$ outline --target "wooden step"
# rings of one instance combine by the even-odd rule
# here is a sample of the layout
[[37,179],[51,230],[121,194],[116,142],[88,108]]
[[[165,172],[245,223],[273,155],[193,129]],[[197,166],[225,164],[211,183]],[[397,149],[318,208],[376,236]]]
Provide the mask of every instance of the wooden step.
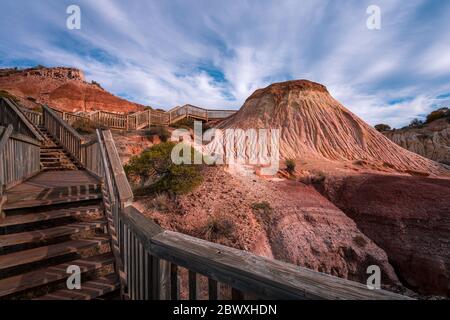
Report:
[[94,256],[84,259],[80,259],[38,270],[24,274],[0,280],[0,298],[2,298],[26,291],[63,280],[68,278],[67,268],[72,265],[79,266],[83,274],[95,271],[101,269],[101,268],[114,263],[114,259],[111,253],[102,254]]
[[63,161],[57,161],[55,162],[41,162],[44,166],[45,167],[51,168],[52,167],[64,167],[64,165],[68,166],[69,167],[74,166],[71,163],[67,162],[64,163]]
[[43,167],[42,170],[42,172],[56,172],[61,171],[74,170],[78,170],[78,168],[76,167]]
[[10,247],[48,240],[61,237],[68,236],[83,232],[90,231],[102,228],[106,226],[106,223],[103,221],[98,221],[94,222],[80,222],[57,227],[26,232],[9,234],[0,236],[0,253],[7,248]]
[[104,244],[107,244],[110,240],[106,237],[96,237],[91,239],[81,240],[74,240],[56,244],[22,251],[0,256],[0,275],[7,270],[13,268],[43,261],[77,252],[81,250],[93,247],[97,247]]
[[94,214],[101,212],[101,207],[98,205],[87,206],[74,208],[67,208],[56,210],[49,211],[41,213],[27,213],[19,215],[12,216],[8,216],[4,219],[0,219],[0,228],[15,227],[21,225],[26,225],[52,220],[64,218],[69,217],[76,217],[85,215]]
[[100,277],[90,281],[85,282],[81,284],[81,290],[67,290],[69,289],[59,290],[41,297],[36,298],[35,300],[92,300],[117,290],[120,288],[120,283],[118,278],[114,273],[105,277]]
[[19,201],[12,203],[7,203],[3,206],[3,210],[11,210],[28,208],[46,206],[54,205],[58,204],[71,203],[85,201],[89,200],[102,199],[102,193],[92,193],[85,195],[79,195],[69,196],[51,199],[35,199],[29,200]]

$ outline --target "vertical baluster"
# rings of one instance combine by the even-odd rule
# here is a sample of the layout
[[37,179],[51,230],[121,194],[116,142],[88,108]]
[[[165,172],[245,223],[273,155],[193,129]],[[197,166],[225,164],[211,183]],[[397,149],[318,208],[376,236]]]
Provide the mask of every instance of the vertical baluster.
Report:
[[171,290],[171,300],[179,300],[179,294],[178,275],[178,266],[172,263],[170,269],[171,267],[170,273],[170,277],[171,287],[170,292]]
[[240,291],[234,288],[232,288],[232,300],[244,300],[244,294]]
[[216,300],[218,299],[217,290],[217,281],[208,278],[208,284],[209,300]]
[[152,255],[151,259],[152,265],[152,280],[151,278],[152,284],[152,299],[155,300],[160,300],[160,260]]
[[145,298],[145,254],[144,249],[141,243],[139,241],[139,300],[144,300]]
[[199,287],[198,282],[198,278],[197,273],[193,272],[194,271],[189,270],[189,300],[197,300],[198,298],[198,291]]
[[170,300],[171,296],[170,291],[170,275],[171,271],[170,262],[169,262],[165,260],[160,260],[160,299],[163,300]]

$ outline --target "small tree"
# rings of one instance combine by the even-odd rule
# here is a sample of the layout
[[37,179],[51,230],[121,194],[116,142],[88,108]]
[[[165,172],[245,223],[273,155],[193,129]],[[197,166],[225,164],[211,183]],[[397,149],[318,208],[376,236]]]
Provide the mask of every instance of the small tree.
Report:
[[380,132],[390,131],[391,129],[391,127],[389,125],[385,124],[377,124],[376,126],[375,124],[375,129]]
[[[132,157],[127,165],[124,166],[125,171],[130,180],[139,180],[140,185],[140,189],[136,191],[136,195],[144,195],[150,193],[162,193],[166,192],[172,194],[181,194],[189,192],[199,185],[203,180],[201,173],[201,166],[195,165],[175,165],[172,161],[171,156],[172,150],[175,144],[170,142],[166,142],[153,146],[138,156]],[[194,149],[191,154],[194,154]]]
[[289,174],[293,174],[295,173],[296,165],[295,160],[291,159],[287,159],[286,162],[286,170]]
[[410,122],[409,127],[412,128],[421,127],[419,126],[423,125],[423,121],[422,121],[417,118],[415,118]]

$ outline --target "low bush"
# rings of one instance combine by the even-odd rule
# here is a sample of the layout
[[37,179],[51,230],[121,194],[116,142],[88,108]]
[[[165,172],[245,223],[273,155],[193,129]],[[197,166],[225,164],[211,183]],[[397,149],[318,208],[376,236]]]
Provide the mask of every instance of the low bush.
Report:
[[444,118],[450,118],[450,110],[447,108],[442,108],[432,112],[428,115],[426,119],[426,123],[430,123],[436,120]]
[[418,128],[422,126],[424,124],[422,120],[417,119],[419,118],[414,118],[416,119],[413,119],[410,123],[408,127],[411,128]]
[[203,232],[206,238],[210,241],[214,241],[221,237],[230,238],[234,232],[235,228],[234,223],[226,218],[226,216],[222,215],[214,215],[209,218],[203,228]]
[[291,159],[288,159],[285,161],[286,165],[286,170],[290,175],[291,173],[291,175],[295,173],[296,165],[296,164],[295,160]]
[[262,215],[265,217],[269,216],[273,211],[272,207],[270,205],[267,201],[262,201],[264,202],[255,203],[251,206],[254,212]]
[[391,129],[391,127],[389,125],[385,124],[378,124],[374,127],[377,131],[381,132],[390,131]]
[[173,200],[165,193],[160,193],[162,194],[156,194],[156,195],[151,201],[150,206],[155,210],[161,212],[166,212],[175,211],[176,207],[176,206]]
[[[141,155],[132,157],[129,162],[124,168],[129,180],[135,183],[139,183],[139,187],[136,190],[136,195],[145,195],[151,193],[155,194],[162,193],[167,193],[176,195],[190,192],[202,183],[203,179],[201,171],[203,166],[193,165],[177,165],[172,162],[171,155],[172,150],[175,144],[170,142],[166,142],[154,146],[144,151]],[[195,151],[191,149],[193,156]]]

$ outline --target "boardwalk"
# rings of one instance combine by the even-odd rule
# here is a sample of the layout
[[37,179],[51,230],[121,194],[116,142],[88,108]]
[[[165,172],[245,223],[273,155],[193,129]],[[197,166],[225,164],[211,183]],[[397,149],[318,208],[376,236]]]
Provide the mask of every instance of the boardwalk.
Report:
[[[370,290],[364,285],[279,261],[256,256],[248,252],[223,246],[175,232],[164,230],[132,206],[133,194],[125,174],[110,130],[98,130],[92,141],[85,141],[70,125],[70,119],[44,106],[42,115],[26,112],[9,100],[1,98],[0,104],[0,299],[76,300],[117,298],[139,300],[179,299],[181,290],[189,292],[189,299],[196,300],[205,296],[212,300],[231,298],[292,299],[408,299],[403,296],[382,290]],[[82,276],[81,289],[73,290],[67,287],[66,281],[70,274],[69,266],[77,266]],[[177,109],[171,116],[185,117],[190,114],[207,119],[213,114],[189,108]],[[148,125],[150,119],[141,114],[135,117],[135,124]],[[182,269],[187,270],[188,277],[181,288]],[[207,283],[207,289],[200,290],[201,283]]]

